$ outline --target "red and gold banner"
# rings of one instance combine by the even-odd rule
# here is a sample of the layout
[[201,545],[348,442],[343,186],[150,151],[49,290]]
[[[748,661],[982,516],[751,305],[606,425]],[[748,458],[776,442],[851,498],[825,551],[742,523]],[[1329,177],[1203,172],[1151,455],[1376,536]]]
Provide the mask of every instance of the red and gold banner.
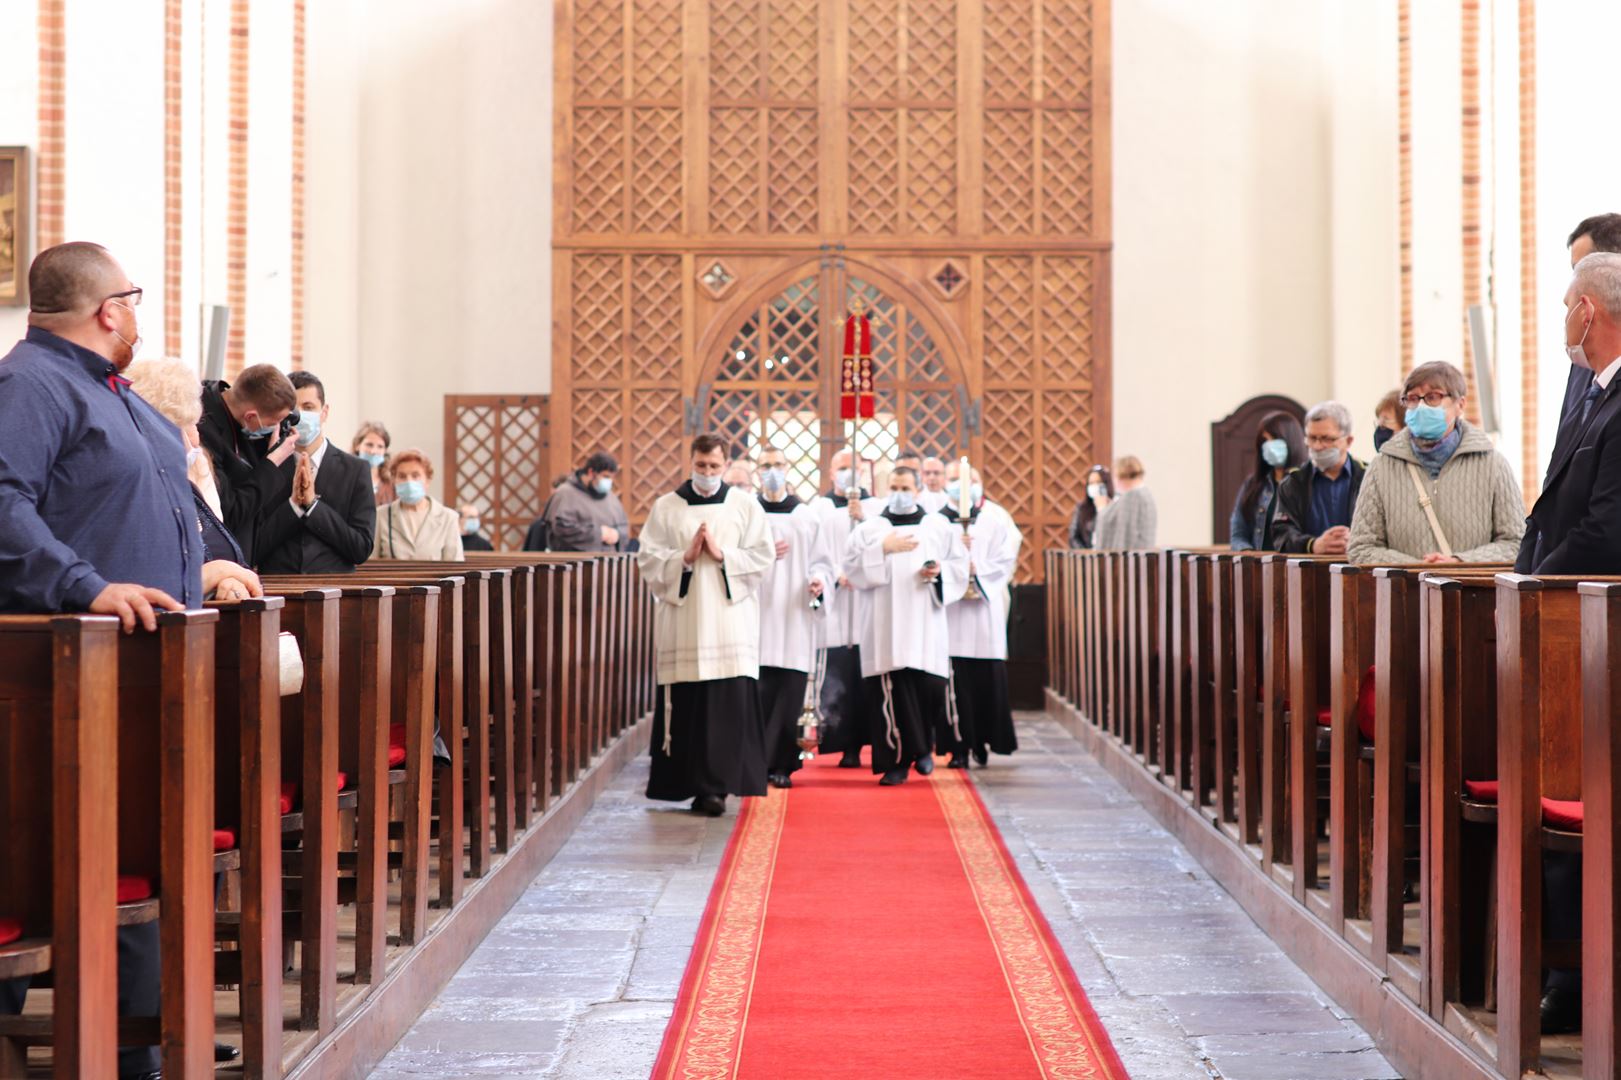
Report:
[[841,419],[873,418],[875,401],[871,342],[870,317],[863,312],[853,311],[846,319],[841,377]]

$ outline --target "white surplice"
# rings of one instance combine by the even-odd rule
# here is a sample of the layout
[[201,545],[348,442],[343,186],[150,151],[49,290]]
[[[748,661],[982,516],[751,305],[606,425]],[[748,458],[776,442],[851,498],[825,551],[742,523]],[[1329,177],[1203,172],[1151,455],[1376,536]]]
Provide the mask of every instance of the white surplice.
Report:
[[[773,541],[788,541],[788,551],[767,570],[760,590],[761,612],[760,665],[807,672],[813,669],[816,651],[820,646],[820,625],[832,618],[837,600],[835,593],[838,570],[825,519],[809,504],[795,499],[791,511],[778,512],[762,499],[762,506]],[[808,588],[812,580],[822,583],[822,603],[813,610]]]
[[[819,648],[835,648],[858,645],[868,599],[862,590],[846,588],[838,590],[835,605],[828,618],[820,623]],[[812,500],[811,507],[821,518],[836,568],[842,573],[842,561],[849,537],[858,523],[852,520],[848,507],[841,495],[838,502],[832,496],[824,495]],[[883,500],[868,497],[860,501],[867,520],[883,512]]]
[[[854,588],[864,591],[868,601],[859,642],[862,674],[868,678],[907,667],[948,679],[951,673],[946,608],[961,598],[967,585],[968,553],[957,530],[940,515],[920,511],[894,522],[887,512],[864,522],[852,532],[844,555],[844,572]],[[892,531],[915,537],[919,545],[910,551],[885,554],[882,542]],[[918,576],[924,564],[932,559],[942,570],[937,581],[931,583]]]
[[943,490],[938,492],[925,490],[919,492],[917,498],[918,505],[929,513],[938,513],[949,503],[949,495]]
[[[654,503],[641,534],[637,565],[656,601],[654,628],[658,685],[759,676],[760,610],[756,591],[776,558],[765,513],[754,496],[726,486],[716,499],[690,503],[681,492],[692,490],[685,484],[681,490],[663,495]],[[724,555],[721,563],[702,553],[688,573],[682,560],[700,525],[706,523]]]
[[[973,517],[968,531],[973,540],[970,556],[981,599],[965,598],[949,607],[947,614],[951,657],[1007,660],[1007,631],[1011,582],[1016,569],[1022,536],[1011,516],[1002,508],[986,499]],[[942,515],[960,535],[962,527],[954,506],[948,506]]]

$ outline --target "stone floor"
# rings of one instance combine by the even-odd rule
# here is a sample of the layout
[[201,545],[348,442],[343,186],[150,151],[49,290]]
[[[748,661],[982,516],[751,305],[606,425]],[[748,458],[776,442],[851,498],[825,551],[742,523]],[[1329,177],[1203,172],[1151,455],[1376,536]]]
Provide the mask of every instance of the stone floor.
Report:
[[[1373,1080],[1398,1076],[1367,1039],[1261,932],[1230,897],[1061,728],[1037,713],[1020,716],[1021,752],[974,773],[998,826],[1133,1077],[1247,1080]],[[621,1080],[649,1075],[734,817],[703,819],[643,800],[645,757],[617,777],[567,844],[372,1076],[380,1078]]]

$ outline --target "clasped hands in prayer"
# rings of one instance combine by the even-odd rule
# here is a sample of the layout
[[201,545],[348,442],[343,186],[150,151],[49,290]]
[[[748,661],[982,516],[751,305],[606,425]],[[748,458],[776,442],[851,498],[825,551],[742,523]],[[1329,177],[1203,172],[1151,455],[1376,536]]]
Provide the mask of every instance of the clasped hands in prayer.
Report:
[[717,562],[724,562],[724,554],[718,542],[709,531],[707,523],[703,523],[699,527],[683,557],[683,564],[689,568],[693,567],[701,555],[706,554]]
[[314,470],[309,455],[301,453],[295,471],[293,482],[292,500],[297,507],[307,510],[313,506],[317,498],[315,487]]

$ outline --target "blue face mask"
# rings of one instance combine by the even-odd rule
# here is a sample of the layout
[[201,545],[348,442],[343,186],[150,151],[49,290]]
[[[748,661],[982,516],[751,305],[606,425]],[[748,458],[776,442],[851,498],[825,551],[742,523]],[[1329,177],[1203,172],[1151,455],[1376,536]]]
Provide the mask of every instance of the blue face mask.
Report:
[[313,444],[321,435],[321,422],[319,412],[312,412],[300,411],[296,431],[296,446],[307,446]]
[[416,505],[426,497],[426,490],[425,485],[422,481],[411,480],[396,482],[395,491],[399,501],[408,506]]
[[915,494],[909,491],[895,491],[890,493],[888,504],[889,511],[897,516],[911,515],[916,509],[916,501]]
[[1261,449],[1262,457],[1266,464],[1274,468],[1281,468],[1289,462],[1289,448],[1287,443],[1281,439],[1273,438],[1263,443]]
[[763,489],[774,492],[784,490],[787,484],[787,477],[786,470],[781,468],[766,468],[761,471],[761,481]]
[[251,429],[244,426],[241,429],[244,435],[251,439],[262,439],[267,438],[276,431],[276,426],[268,426],[257,429]]
[[599,494],[605,496],[611,492],[613,484],[613,478],[610,476],[599,476],[594,483],[594,489]]
[[380,453],[363,453],[358,455],[360,459],[366,463],[370,468],[380,468],[386,459],[384,454]]
[[1439,440],[1445,435],[1449,424],[1446,410],[1441,407],[1422,404],[1406,411],[1405,418],[1407,427],[1415,438],[1427,441]]
[[[946,494],[950,503],[955,506],[961,500],[961,486],[959,480],[953,480],[948,482],[946,489]],[[975,483],[970,485],[969,494],[972,505],[978,505],[981,501],[983,496],[981,484]]]

